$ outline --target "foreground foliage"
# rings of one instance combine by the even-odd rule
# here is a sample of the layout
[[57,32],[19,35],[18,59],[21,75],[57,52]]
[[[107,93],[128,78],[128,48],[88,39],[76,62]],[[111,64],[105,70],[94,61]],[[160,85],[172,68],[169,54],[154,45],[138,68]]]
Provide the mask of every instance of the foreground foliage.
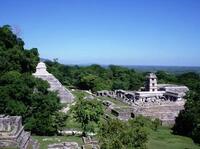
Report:
[[103,116],[103,110],[102,103],[96,100],[85,100],[81,98],[77,101],[77,102],[75,106],[72,109],[74,115],[73,115],[76,121],[81,124],[82,130],[83,128],[83,135],[87,135],[87,132],[94,132],[95,130],[96,124],[97,126],[100,120],[102,114]]
[[29,50],[24,49],[24,43],[22,40],[12,33],[10,26],[4,26],[0,28],[0,114],[13,115],[18,115],[22,116],[23,120],[23,124],[25,124],[25,128],[33,133],[41,135],[52,135],[58,132],[56,131],[65,125],[61,122],[66,116],[57,112],[61,107],[59,100],[56,93],[48,91],[49,85],[48,83],[39,79],[34,78],[32,75],[39,60],[38,53],[37,49],[33,49]]
[[187,101],[185,105],[185,109],[180,112],[178,117],[176,118],[176,122],[173,128],[173,132],[176,134],[188,136],[192,138],[196,143],[200,143],[200,88],[198,92],[193,92],[191,91],[187,96]]
[[190,88],[190,91],[185,98],[187,99],[186,103],[184,107],[185,109],[181,111],[176,119],[176,122],[173,128],[173,132],[176,134],[188,136],[192,138],[195,142],[200,144],[200,77],[198,74],[192,73],[187,73],[180,76],[179,79],[180,80]]
[[155,129],[155,126],[157,129],[157,124],[156,124],[150,120],[141,116],[140,116],[133,119],[128,121],[129,122],[124,122],[117,119],[111,119],[104,121],[101,125],[100,130],[98,134],[101,146],[101,148],[106,149],[132,149],[137,148],[144,149],[146,148],[146,144],[148,140],[149,131]]

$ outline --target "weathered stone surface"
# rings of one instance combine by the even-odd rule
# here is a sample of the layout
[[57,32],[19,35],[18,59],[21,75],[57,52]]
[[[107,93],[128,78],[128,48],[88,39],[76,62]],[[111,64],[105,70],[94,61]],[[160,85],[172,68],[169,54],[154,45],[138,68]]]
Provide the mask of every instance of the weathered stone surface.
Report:
[[159,118],[162,122],[163,125],[173,125],[175,123],[175,119],[178,115],[180,111],[184,109],[184,103],[186,102],[181,101],[177,101],[175,102],[171,102],[159,105],[160,104],[156,104],[148,106],[146,105],[137,109],[138,110],[134,111],[135,115],[141,115],[152,118],[152,119]]
[[133,111],[135,111],[131,108],[125,108],[127,109],[119,108],[112,108],[111,111],[112,114],[118,117],[118,119],[126,121],[130,119],[130,118],[134,118],[134,116],[135,116]]
[[29,145],[30,147],[31,145],[32,149],[37,149],[39,148],[39,144],[33,140],[32,140],[31,136],[29,132],[24,131],[24,127],[22,125],[22,118],[19,116],[7,116],[1,115],[0,118],[0,148],[11,147],[17,147],[21,149],[27,149]]
[[86,144],[84,145],[82,145],[82,149],[92,148],[93,149],[100,149],[100,147],[98,143],[100,143],[98,141],[94,140],[89,136],[85,137],[82,138],[84,143]]
[[48,145],[48,149],[79,149],[78,143],[74,142],[63,142],[65,143],[52,144]]
[[[109,107],[111,112],[116,115],[119,119],[126,120],[134,115],[143,115],[149,117],[153,119],[158,118],[161,120],[163,125],[170,125],[174,124],[175,120],[175,119],[180,111],[180,110],[184,109],[185,100],[184,97],[186,93],[189,89],[185,86],[176,85],[172,84],[157,84],[157,78],[155,74],[151,73],[147,75],[147,79],[145,87],[145,91],[127,91],[121,90],[109,91],[105,90],[97,92],[97,96],[105,96],[113,98],[121,101],[128,104],[134,109],[132,113],[131,111],[127,112],[127,111],[122,109],[120,110],[114,107]],[[110,105],[108,102],[104,104]]]
[[60,102],[63,103],[72,103],[74,99],[74,98],[73,94],[60,83],[53,75],[48,72],[47,72],[45,63],[42,62],[38,63],[38,64],[36,68],[36,72],[32,74],[36,77],[39,78],[48,82],[50,86],[50,89],[49,90],[53,91],[57,91],[58,93],[59,98],[60,96]]

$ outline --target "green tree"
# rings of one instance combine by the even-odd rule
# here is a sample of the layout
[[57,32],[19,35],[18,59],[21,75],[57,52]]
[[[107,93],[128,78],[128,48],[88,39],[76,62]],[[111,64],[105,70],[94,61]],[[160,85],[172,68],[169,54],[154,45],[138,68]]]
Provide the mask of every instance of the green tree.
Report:
[[[23,119],[23,124],[25,124],[25,129],[29,130],[33,133],[44,135],[52,135],[56,133],[60,129],[63,127],[63,121],[59,122],[58,123],[59,118],[61,120],[65,119],[65,115],[58,114],[58,112],[61,108],[57,94],[53,92],[48,91],[49,85],[46,81],[39,79],[34,78],[32,75],[39,60],[38,52],[35,48],[30,50],[24,49],[24,43],[22,40],[12,33],[12,30],[10,26],[6,25],[7,26],[0,27],[0,113],[8,115],[21,115]],[[56,116],[58,119],[55,119]]]
[[196,73],[192,72],[188,72],[190,73],[185,73],[178,76],[178,82],[179,84],[183,84],[187,86],[188,88],[189,86],[189,89],[194,91],[198,91],[200,84],[199,86],[200,82],[200,75]]
[[173,74],[168,73],[164,71],[158,71],[157,70],[156,75],[158,78],[159,83],[173,83],[177,82],[177,77]]
[[184,135],[192,138],[195,142],[200,143],[200,133],[199,129],[200,123],[200,115],[199,117],[200,109],[200,75],[196,73],[192,72],[187,72],[189,73],[180,74],[182,75],[177,76],[177,83],[182,84],[183,84],[189,87],[190,90],[186,96],[185,99],[187,99],[185,104],[184,106],[184,110],[180,111],[180,112],[177,118],[176,118],[174,127],[172,129],[174,134]]
[[[32,76],[28,74],[22,74],[18,72],[14,71],[9,71],[0,77],[0,113],[11,115],[21,115],[25,124],[25,128],[33,133],[44,135],[51,135],[55,134],[59,130],[63,123],[58,122],[57,119],[53,118],[56,115],[58,115],[57,112],[61,107],[59,100],[56,94],[47,90],[49,86],[47,82],[37,79]],[[58,118],[64,118],[64,116]]]
[[193,91],[190,92],[186,97],[187,100],[185,105],[185,109],[181,111],[176,119],[176,122],[173,128],[173,132],[176,134],[188,136],[192,138],[195,142],[200,143],[200,133],[199,129],[200,123],[200,115],[199,117],[200,109],[200,87],[199,90],[195,92]]
[[79,99],[79,100],[76,104],[72,109],[72,110],[74,114],[74,118],[75,118],[77,122],[81,123],[81,125],[83,129],[83,135],[86,135],[88,131],[89,132],[94,132],[95,130],[95,125],[97,125],[99,123],[101,116],[103,113],[102,103],[98,101],[94,100],[87,100]]
[[136,72],[132,69],[124,68],[126,67],[116,66],[112,65],[108,67],[103,67],[99,65],[95,64],[88,66],[69,66],[61,64],[57,63],[59,62],[46,61],[47,67],[48,67],[48,71],[52,73],[64,84],[68,86],[72,86],[83,90],[90,90],[94,92],[101,90],[113,90],[118,89],[133,90],[137,90],[142,86],[143,86],[144,79],[144,75],[141,73]]
[[0,27],[0,72],[3,73],[7,71],[11,71],[13,70],[18,71],[23,73],[25,72],[29,72],[31,73],[35,71],[35,68],[39,60],[38,53],[37,49],[35,48],[28,50],[24,49],[24,43],[22,40],[12,33],[12,30],[10,26],[6,25],[7,26]]
[[[98,133],[99,138],[100,142],[101,148],[106,149],[131,149],[138,148],[142,149],[146,148],[146,143],[148,139],[148,134],[149,122],[152,123],[152,122],[142,117],[139,117],[132,120],[127,121],[129,122],[124,122],[117,119],[110,119],[101,123],[99,132]],[[144,122],[144,125],[140,125],[142,121],[143,124]]]
[[157,131],[159,126],[161,126],[162,123],[160,119],[156,118],[153,122],[153,124],[154,128],[152,128],[156,131]]

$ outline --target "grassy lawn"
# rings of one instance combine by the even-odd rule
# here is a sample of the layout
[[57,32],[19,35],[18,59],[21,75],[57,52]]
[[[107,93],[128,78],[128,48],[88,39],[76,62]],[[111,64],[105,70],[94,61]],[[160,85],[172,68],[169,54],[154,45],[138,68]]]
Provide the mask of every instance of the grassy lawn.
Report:
[[[112,102],[118,106],[125,107],[129,106],[129,105],[125,103],[120,101],[121,100],[117,100],[113,98],[107,97],[103,97],[99,96],[96,98],[103,100],[107,100]],[[75,96],[76,98],[88,96],[89,94],[84,91],[78,90],[76,90],[72,92]]]
[[126,107],[129,106],[129,105],[123,102],[122,102],[119,100],[108,97],[96,97],[103,100],[107,100],[117,105],[118,106],[122,107]]
[[74,94],[76,98],[88,96],[89,94],[84,91],[80,90],[74,90],[73,92],[72,90],[73,96]]
[[50,144],[65,142],[76,142],[80,145],[79,146],[83,145],[83,142],[81,137],[75,136],[33,136],[33,137],[36,141],[37,139],[40,144],[40,149],[47,149],[47,146]]
[[197,145],[193,143],[192,139],[191,139],[187,137],[180,136],[171,134],[170,132],[171,132],[169,128],[159,128],[157,132],[155,131],[151,132],[149,138],[148,144],[147,145],[148,149],[200,149],[200,146]]

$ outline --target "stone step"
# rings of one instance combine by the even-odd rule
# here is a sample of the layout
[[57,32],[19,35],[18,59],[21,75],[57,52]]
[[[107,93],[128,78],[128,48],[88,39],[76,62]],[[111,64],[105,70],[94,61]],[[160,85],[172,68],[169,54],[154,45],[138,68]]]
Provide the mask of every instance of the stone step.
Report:
[[19,138],[21,139],[19,141],[20,149],[26,149],[29,143],[30,135],[30,133],[28,132],[23,131],[23,134],[22,132]]
[[52,91],[56,91],[58,92],[58,96],[59,96],[62,103],[67,103],[67,102],[71,103],[72,102],[74,98],[70,91],[68,90],[63,86],[62,85],[53,75],[45,75],[47,76],[43,75],[38,75],[37,77],[47,81],[50,85],[50,89],[48,89]]

